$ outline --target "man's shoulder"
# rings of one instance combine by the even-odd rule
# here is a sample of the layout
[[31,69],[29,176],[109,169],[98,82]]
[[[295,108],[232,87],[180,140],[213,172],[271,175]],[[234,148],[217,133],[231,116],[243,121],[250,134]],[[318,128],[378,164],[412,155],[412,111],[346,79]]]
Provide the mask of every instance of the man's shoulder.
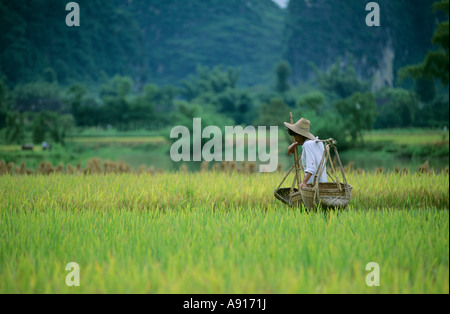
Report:
[[307,139],[309,140],[305,141],[304,146],[312,146],[316,144],[316,141],[314,140]]
[[317,142],[319,139],[315,140],[307,140],[303,145],[303,146],[308,148],[319,147],[324,147],[322,142]]

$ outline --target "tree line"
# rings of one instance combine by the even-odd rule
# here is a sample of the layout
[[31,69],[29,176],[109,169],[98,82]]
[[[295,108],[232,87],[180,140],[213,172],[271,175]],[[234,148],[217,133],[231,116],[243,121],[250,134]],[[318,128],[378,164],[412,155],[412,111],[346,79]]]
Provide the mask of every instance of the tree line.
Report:
[[7,142],[22,143],[26,132],[31,132],[34,143],[39,143],[47,137],[61,144],[72,128],[96,126],[121,130],[160,129],[177,125],[190,125],[193,117],[201,117],[209,125],[283,125],[289,111],[293,111],[295,117],[308,117],[312,123],[314,133],[321,137],[334,136],[344,147],[363,142],[363,131],[378,128],[430,127],[435,128],[448,127],[448,65],[449,55],[448,0],[434,4],[434,8],[447,14],[447,20],[438,24],[432,39],[436,48],[428,53],[423,63],[400,68],[398,87],[372,90],[370,80],[362,80],[356,71],[353,58],[338,59],[326,72],[313,65],[315,76],[311,80],[293,84],[291,63],[281,60],[274,68],[272,75],[273,86],[242,87],[238,85],[241,72],[235,68],[220,66],[210,67],[198,66],[196,72],[188,76],[178,85],[159,86],[155,84],[142,85],[128,76],[105,77],[99,86],[80,82],[68,86],[59,83],[55,70],[49,67],[42,72],[37,80],[18,84],[11,88],[0,80],[0,127]]
[[113,128],[123,131],[144,129],[151,130],[180,125],[190,125],[194,117],[201,117],[209,125],[282,125],[288,118],[287,114],[292,111],[295,117],[309,117],[316,134],[322,137],[334,136],[342,143],[363,141],[362,131],[374,128],[439,127],[448,126],[448,94],[431,79],[417,78],[413,90],[401,88],[387,88],[372,92],[369,88],[369,83],[359,79],[351,65],[342,68],[339,61],[326,72],[318,71],[314,86],[292,86],[289,82],[290,65],[283,60],[275,68],[275,84],[271,89],[241,88],[236,85],[240,73],[232,69],[199,67],[196,74],[189,76],[179,87],[171,86],[160,87],[150,84],[137,91],[130,77],[115,76],[93,91],[81,83],[64,88],[54,81],[43,80],[17,86],[11,90],[4,84],[0,82],[0,129],[3,129],[6,142],[22,143],[26,131],[32,132],[33,143],[40,143],[48,136],[55,142],[62,143],[70,130],[76,127],[93,127]]

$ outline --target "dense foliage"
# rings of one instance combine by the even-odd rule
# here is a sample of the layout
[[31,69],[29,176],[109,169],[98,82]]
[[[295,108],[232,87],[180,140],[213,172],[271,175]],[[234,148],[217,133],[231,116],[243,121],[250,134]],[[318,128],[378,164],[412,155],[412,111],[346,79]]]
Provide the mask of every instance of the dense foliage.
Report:
[[368,1],[352,0],[339,2],[324,0],[311,1],[291,0],[289,4],[287,21],[284,36],[285,57],[292,65],[293,77],[297,80],[309,78],[314,74],[311,63],[323,70],[329,68],[335,61],[337,57],[343,57],[354,56],[354,62],[360,76],[367,78],[371,78],[379,68],[386,67],[385,72],[390,70],[383,63],[386,53],[386,49],[394,55],[392,68],[394,72],[403,66],[420,61],[431,46],[430,39],[433,33],[436,15],[432,11],[433,0],[385,0],[375,1],[380,5],[381,15],[381,27],[368,27],[365,22],[366,15],[370,12],[365,11]]
[[[440,49],[428,52],[423,63],[421,64],[409,66],[403,69],[402,68],[401,76],[410,75],[417,78],[421,78],[425,77],[429,79],[432,78],[439,79],[444,86],[449,84],[449,24],[448,18],[447,21],[444,21],[438,24],[433,36],[431,42],[439,47]],[[433,6],[435,11],[441,11],[448,16],[449,14],[449,1],[442,1],[434,4]]]
[[[448,0],[433,5],[433,1],[379,1],[382,12],[382,28],[367,27],[363,21],[367,13],[359,1],[349,1],[336,6],[333,2],[322,0],[314,2],[291,0],[288,10],[282,10],[269,0],[229,1],[143,1],[112,0],[105,3],[96,0],[79,2],[81,9],[81,27],[69,27],[64,24],[66,1],[56,0],[25,2],[0,0],[0,127],[7,142],[22,144],[28,131],[35,144],[47,139],[63,144],[68,131],[75,127],[98,127],[121,130],[158,129],[185,123],[189,125],[193,117],[200,117],[215,125],[237,124],[282,125],[291,110],[296,118],[306,117],[312,121],[314,135],[338,138],[343,148],[364,142],[363,131],[375,128],[394,128],[419,127],[448,128],[448,68],[434,66],[426,73],[415,75],[412,81],[396,81],[396,69],[432,58],[438,52],[440,63],[448,61]],[[429,68],[425,65],[412,66],[406,69]],[[432,43],[439,47],[433,51]]]
[[53,69],[59,81],[66,83],[78,80],[100,82],[105,76],[124,75],[132,76],[139,87],[150,82],[161,84],[175,84],[196,70],[197,65],[213,66],[222,64],[243,69],[242,82],[246,84],[270,80],[269,72],[279,58],[281,50],[281,41],[273,40],[281,37],[284,13],[272,1],[248,0],[209,1],[199,0],[180,1],[176,0],[153,1],[141,0],[130,1],[122,0],[79,0],[81,27],[67,27],[65,21],[67,0],[8,1],[0,0],[0,71],[13,84],[38,78],[48,68]]

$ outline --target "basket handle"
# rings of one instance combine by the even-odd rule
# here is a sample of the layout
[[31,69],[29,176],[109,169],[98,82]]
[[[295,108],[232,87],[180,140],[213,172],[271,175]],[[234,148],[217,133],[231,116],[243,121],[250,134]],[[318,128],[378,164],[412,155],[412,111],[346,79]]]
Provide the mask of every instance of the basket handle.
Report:
[[318,198],[320,193],[319,188],[320,177],[321,177],[326,165],[327,161],[329,161],[331,165],[334,174],[340,190],[342,191],[341,185],[335,169],[333,164],[331,160],[330,151],[330,147],[333,148],[337,158],[342,176],[344,181],[344,189],[347,197],[349,197],[349,192],[347,178],[346,178],[342,163],[337,150],[336,145],[335,147],[336,142],[334,139],[322,140],[324,141],[317,140],[316,143],[320,142],[327,143],[318,170],[315,175],[313,183],[315,191],[314,198],[314,203]]
[[333,146],[335,153],[337,157],[337,159],[339,163],[340,168],[343,178],[345,185],[344,190],[345,188],[346,196],[349,197],[348,183],[346,178],[344,170],[337,150],[335,146]]
[[322,159],[314,177],[313,184],[315,187],[314,200],[312,201],[316,202],[316,201],[319,197],[319,192],[320,194],[319,188],[320,178],[322,175],[324,171],[326,164],[326,162],[329,156],[329,145],[330,147],[329,143],[325,148],[322,158]]
[[337,183],[338,186],[340,191],[342,191],[342,188],[338,177],[333,163],[331,159],[330,149],[330,145],[327,145],[327,159],[331,166],[332,172],[333,176],[334,174],[334,179],[330,174],[330,178],[334,181],[333,182]]
[[[316,185],[316,181],[320,181],[320,177],[321,177],[323,172],[325,168],[326,161],[327,149],[325,149],[320,163],[318,168],[315,174],[313,182],[313,185]],[[329,146],[328,144],[327,147]]]
[[294,165],[292,165],[290,169],[285,176],[278,187],[278,189],[280,189],[282,185],[285,181],[286,179],[292,171],[294,167]]

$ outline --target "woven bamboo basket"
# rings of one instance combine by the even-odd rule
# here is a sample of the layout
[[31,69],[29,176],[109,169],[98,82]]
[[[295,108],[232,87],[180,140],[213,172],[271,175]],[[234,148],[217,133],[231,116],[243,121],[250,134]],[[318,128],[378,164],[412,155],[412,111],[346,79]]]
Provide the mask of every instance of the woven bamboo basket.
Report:
[[[298,201],[301,201],[301,195],[298,190],[299,189],[283,188],[279,188],[274,191],[274,196],[279,200],[285,204],[290,206],[294,206],[298,205]],[[299,196],[293,198],[294,195],[298,195]]]
[[353,187],[348,184],[332,182],[327,183],[319,183],[318,191],[314,185],[308,185],[308,187],[302,189],[300,193],[303,203],[307,209],[311,211],[315,209],[320,205],[325,209],[345,209],[351,200]]
[[293,207],[301,207],[303,203],[301,194],[302,193],[297,191],[290,194],[290,199],[292,208]]

